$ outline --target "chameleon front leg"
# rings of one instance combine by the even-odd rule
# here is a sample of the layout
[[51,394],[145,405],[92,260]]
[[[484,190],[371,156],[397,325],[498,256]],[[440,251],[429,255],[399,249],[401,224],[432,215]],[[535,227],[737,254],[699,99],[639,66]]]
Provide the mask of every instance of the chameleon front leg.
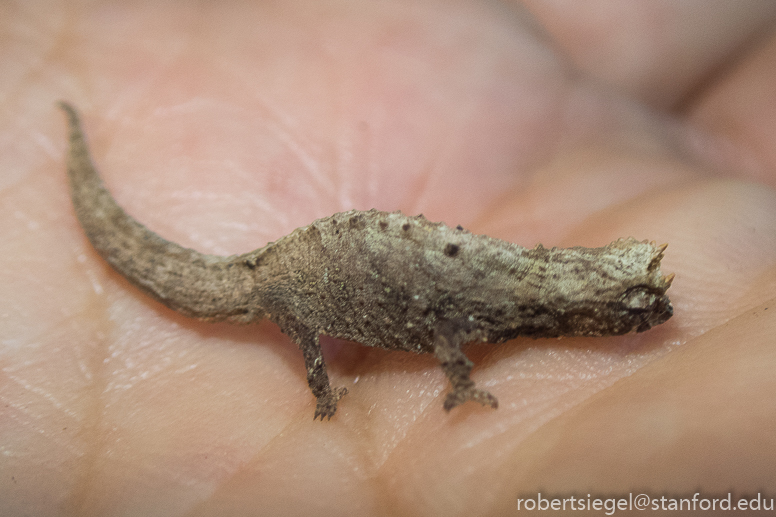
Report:
[[325,416],[329,419],[336,413],[338,400],[348,392],[347,388],[341,387],[332,389],[330,383],[320,345],[318,335],[310,332],[305,332],[297,335],[297,343],[304,356],[308,384],[317,401],[316,410],[314,416],[314,420],[320,416],[322,422]]
[[435,328],[434,353],[452,386],[452,391],[447,394],[444,404],[444,409],[449,412],[453,408],[469,400],[475,401],[484,405],[488,405],[494,409],[498,407],[498,401],[493,395],[486,391],[475,388],[475,384],[470,378],[470,374],[473,364],[460,349],[464,339],[465,333],[457,330],[450,324],[440,324]]

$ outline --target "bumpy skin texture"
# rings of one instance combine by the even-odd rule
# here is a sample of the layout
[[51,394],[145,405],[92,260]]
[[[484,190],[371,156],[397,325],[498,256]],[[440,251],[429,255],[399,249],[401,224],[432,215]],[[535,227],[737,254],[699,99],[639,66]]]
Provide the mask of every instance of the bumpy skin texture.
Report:
[[346,388],[331,388],[319,343],[322,334],[392,350],[435,353],[453,388],[444,401],[446,411],[470,399],[497,408],[497,399],[486,391],[476,389],[469,376],[473,365],[459,348],[473,340],[500,343],[515,337],[602,336],[644,331],[669,319],[674,311],[666,293],[674,275],[662,277],[659,266],[665,246],[624,238],[600,248],[531,249],[426,220],[423,216],[407,217],[399,212],[349,211],[318,220],[262,248],[240,256],[222,257],[203,254],[163,239],[124,213],[104,186],[92,164],[75,109],[62,102],[70,124],[69,178],[76,215],[93,246],[114,268],[141,289],[169,307],[193,318],[247,323],[268,317],[298,344],[304,355],[309,386],[317,400],[315,418],[332,417]]

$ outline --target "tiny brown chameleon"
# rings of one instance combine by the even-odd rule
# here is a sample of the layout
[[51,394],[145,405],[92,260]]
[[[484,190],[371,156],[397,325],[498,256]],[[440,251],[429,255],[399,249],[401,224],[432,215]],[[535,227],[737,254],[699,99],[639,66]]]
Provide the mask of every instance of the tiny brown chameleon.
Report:
[[67,103],[61,103],[70,123],[68,173],[75,212],[89,240],[102,257],[137,287],[181,314],[204,320],[250,323],[267,317],[296,342],[304,356],[308,384],[317,401],[314,418],[331,418],[347,388],[331,388],[319,342],[320,334],[386,349],[435,354],[452,387],[443,404],[447,411],[470,399],[497,408],[497,399],[487,391],[477,389],[469,376],[473,365],[460,348],[470,342],[501,343],[516,337],[602,336],[644,331],[669,319],[674,311],[666,293],[675,275],[662,276],[659,266],[666,246],[624,238],[600,248],[547,249],[539,245],[532,249],[430,221],[421,216],[409,217],[397,212],[351,210],[320,219],[256,250],[242,255],[225,257],[202,254],[161,238],[127,214],[106,189],[92,164],[76,110]]

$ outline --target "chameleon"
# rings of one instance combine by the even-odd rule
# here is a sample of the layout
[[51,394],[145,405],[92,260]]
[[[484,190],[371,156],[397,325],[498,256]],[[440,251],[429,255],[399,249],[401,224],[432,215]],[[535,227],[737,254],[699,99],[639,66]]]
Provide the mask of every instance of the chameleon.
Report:
[[252,252],[228,257],[203,254],[162,238],[125,213],[106,188],[92,162],[77,111],[72,105],[61,101],[70,128],[67,170],[75,214],[94,249],[117,271],[137,287],[166,306],[194,319],[245,324],[268,318],[296,343],[303,354],[308,385],[316,400],[314,419],[331,419],[348,388],[331,386],[319,340],[321,334],[385,349],[435,354],[451,386],[442,406],[448,411],[469,400],[497,409],[497,397],[476,387],[470,376],[473,364],[461,349],[463,345],[476,342],[502,343],[517,337],[607,336],[645,331],[670,319],[674,311],[666,292],[675,276],[660,273],[660,263],[667,245],[621,238],[603,247],[529,248],[415,216],[394,212],[350,210],[322,218]]

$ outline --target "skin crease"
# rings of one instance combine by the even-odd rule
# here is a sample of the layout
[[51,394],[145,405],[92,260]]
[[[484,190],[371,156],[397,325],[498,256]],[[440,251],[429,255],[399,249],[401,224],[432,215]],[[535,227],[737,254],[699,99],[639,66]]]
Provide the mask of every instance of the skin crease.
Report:
[[[294,3],[187,8],[138,3],[65,8],[45,3],[6,8],[1,56],[4,108],[1,215],[3,243],[0,379],[0,500],[6,515],[216,515],[231,514],[495,515],[513,511],[520,495],[621,494],[648,487],[654,494],[735,491],[740,495],[776,485],[775,347],[776,214],[774,53],[772,2],[725,3],[685,2],[678,17],[671,2],[638,4],[628,21],[574,17],[553,4],[437,3]],[[675,273],[672,320],[648,333],[605,339],[524,340],[468,348],[477,384],[500,397],[498,412],[470,404],[446,415],[440,404],[448,385],[433,358],[327,342],[323,348],[334,384],[353,387],[328,426],[311,420],[312,404],[298,350],[272,323],[246,327],[193,322],[150,300],[105,266],[85,240],[70,207],[64,174],[65,130],[55,102],[64,97],[80,107],[95,160],[121,206],[163,237],[211,254],[248,252],[319,217],[350,208],[399,209],[528,246],[600,245],[631,234],[670,243],[661,269]],[[661,91],[620,82],[622,62]],[[628,57],[593,63],[597,44]]]

